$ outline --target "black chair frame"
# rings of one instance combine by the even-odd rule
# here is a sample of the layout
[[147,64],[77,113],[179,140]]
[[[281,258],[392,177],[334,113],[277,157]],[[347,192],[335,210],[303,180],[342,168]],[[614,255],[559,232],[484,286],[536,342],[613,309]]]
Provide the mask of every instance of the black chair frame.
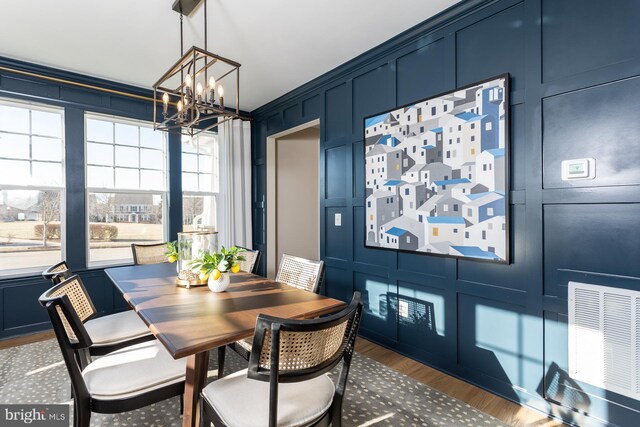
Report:
[[[78,355],[83,369],[91,360],[89,356],[103,356],[117,350],[133,345],[156,339],[151,333],[144,336],[108,345],[90,346],[88,351],[88,355]],[[66,262],[63,261],[52,266],[43,272],[42,275],[44,278],[50,280],[55,286],[50,291],[56,290],[62,282],[74,276],[70,269],[62,271],[54,272],[52,271],[63,265],[66,267]],[[84,321],[90,320],[95,317],[96,310],[90,298],[87,299],[92,308],[94,314]],[[78,280],[80,285],[87,296],[89,295],[82,281]]]
[[[228,347],[239,355],[245,360],[249,361],[250,355],[251,352],[237,342],[235,342],[224,346],[218,347],[218,378],[222,377],[224,373],[224,368],[226,353],[226,347]],[[320,293],[320,291],[324,285],[326,265],[323,261],[320,268],[318,284],[316,291],[316,293]],[[254,268],[256,269],[259,261],[260,252]]]
[[[74,427],[86,427],[90,425],[91,412],[110,414],[119,413],[141,408],[160,401],[176,396],[181,396],[184,392],[184,381],[177,382],[166,387],[156,389],[130,398],[107,400],[100,400],[91,397],[82,376],[83,368],[76,356],[88,358],[88,349],[93,345],[90,337],[73,307],[67,295],[52,297],[47,296],[53,288],[43,294],[39,299],[40,304],[47,309],[59,345],[71,380],[74,404]],[[58,309],[60,309],[77,338],[77,342],[72,342],[67,334]],[[77,276],[73,276],[68,280],[73,280]]]
[[[308,320],[292,320],[263,315],[258,316],[247,373],[248,378],[261,381],[269,382],[269,427],[277,427],[278,384],[310,380],[326,373],[332,369],[341,361],[343,362],[337,382],[332,404],[327,413],[308,426],[326,426],[341,427],[342,406],[344,398],[350,366],[352,359],[363,307],[360,298],[360,292],[355,292],[352,300],[348,307],[334,314],[324,317]],[[284,331],[291,332],[310,332],[326,329],[340,324],[349,318],[340,348],[331,358],[312,368],[283,372],[279,372],[280,354],[280,333]],[[205,398],[201,397],[200,413],[201,425],[207,427],[212,423],[216,426],[227,426]],[[270,345],[270,369],[260,368],[260,357],[264,345]],[[271,333],[271,343],[264,343],[265,334],[268,329]]]

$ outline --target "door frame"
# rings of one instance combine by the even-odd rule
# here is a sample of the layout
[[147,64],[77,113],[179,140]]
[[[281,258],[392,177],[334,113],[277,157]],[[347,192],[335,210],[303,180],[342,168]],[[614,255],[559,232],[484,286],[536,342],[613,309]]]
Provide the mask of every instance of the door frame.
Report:
[[[275,278],[278,263],[276,250],[277,226],[277,178],[276,145],[278,139],[306,129],[316,127],[320,125],[320,120],[319,118],[285,130],[267,137],[266,144],[266,176],[267,180],[266,193],[267,201],[266,218],[267,224],[266,237],[266,257],[267,277],[272,279]],[[320,241],[320,226],[318,226],[318,241]],[[318,177],[318,182],[320,186],[320,178]],[[268,237],[273,235],[273,239]]]

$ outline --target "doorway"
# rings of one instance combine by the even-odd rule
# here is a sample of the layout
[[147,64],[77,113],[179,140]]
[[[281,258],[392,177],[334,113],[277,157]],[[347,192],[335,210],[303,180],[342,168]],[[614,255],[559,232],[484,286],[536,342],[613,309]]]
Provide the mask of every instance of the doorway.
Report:
[[284,253],[311,259],[320,259],[320,176],[319,172],[320,160],[320,138],[319,119],[277,134],[267,138],[267,277],[275,278],[278,263]]

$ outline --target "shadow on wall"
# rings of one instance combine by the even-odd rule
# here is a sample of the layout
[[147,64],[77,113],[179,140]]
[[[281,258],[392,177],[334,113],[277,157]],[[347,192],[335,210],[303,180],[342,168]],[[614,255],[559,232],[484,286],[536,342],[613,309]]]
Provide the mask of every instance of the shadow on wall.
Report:
[[582,425],[585,421],[585,417],[589,410],[591,404],[591,400],[588,395],[584,392],[577,382],[573,380],[565,370],[561,369],[557,363],[553,362],[536,390],[539,395],[548,401],[556,404],[551,407],[553,415],[562,419],[566,422],[571,424]]

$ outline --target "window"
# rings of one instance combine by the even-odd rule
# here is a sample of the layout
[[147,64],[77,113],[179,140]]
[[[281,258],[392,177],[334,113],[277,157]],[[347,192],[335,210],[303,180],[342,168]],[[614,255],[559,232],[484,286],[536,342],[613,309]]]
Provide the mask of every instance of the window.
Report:
[[407,236],[406,239],[406,243],[408,244],[412,243],[411,242],[410,236]]
[[127,262],[132,260],[130,243],[156,243],[166,241],[165,220],[166,214],[166,139],[164,133],[154,131],[151,124],[114,117],[87,114],[85,118],[87,207],[88,217],[89,263],[95,265]]
[[471,129],[475,129],[475,123],[471,123],[470,127]]
[[432,107],[431,110],[431,115],[434,116],[436,115],[436,107]]
[[26,103],[16,103],[0,100],[0,274],[13,274],[43,269],[62,260],[64,241],[64,225],[61,221],[64,209],[64,173],[63,110]]
[[494,209],[490,207],[488,208],[487,209],[487,215],[489,216],[493,216],[494,214]]
[[488,121],[489,122],[486,122],[485,126],[485,130],[487,131],[491,131],[492,129],[492,122]]
[[217,229],[218,225],[216,219],[216,205],[219,188],[219,149],[217,135],[212,133],[202,133],[193,138],[183,137],[182,144],[182,177],[183,199],[183,230],[192,230],[200,226]]
[[436,237],[439,235],[439,229],[436,227],[435,226],[432,230],[432,234],[435,238]]
[[484,230],[482,230],[482,239],[485,240],[486,240],[486,231]]

